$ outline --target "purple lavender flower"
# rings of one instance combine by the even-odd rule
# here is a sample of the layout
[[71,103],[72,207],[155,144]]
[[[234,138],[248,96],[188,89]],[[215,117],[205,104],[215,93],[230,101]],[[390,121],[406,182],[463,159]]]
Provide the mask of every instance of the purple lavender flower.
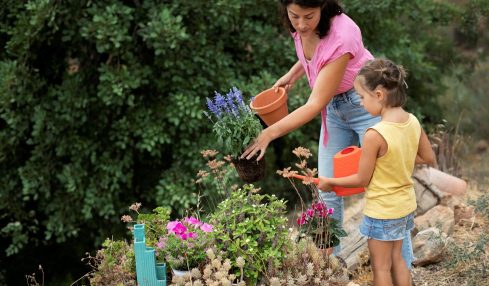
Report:
[[206,98],[207,102],[208,109],[218,118],[220,118],[221,114],[221,112],[217,106],[213,103],[213,101],[208,98]]
[[245,104],[243,100],[241,91],[235,87],[232,87],[232,92],[234,93],[234,97],[238,106],[245,106]]
[[219,93],[217,92],[215,92],[216,95],[214,99],[215,106],[219,109],[220,112],[228,112],[229,114],[229,109],[227,105],[226,98]]
[[234,101],[235,97],[232,90],[230,90],[230,92],[226,95],[226,99],[227,105],[232,114],[236,117],[240,116],[239,115],[238,108],[235,104]]

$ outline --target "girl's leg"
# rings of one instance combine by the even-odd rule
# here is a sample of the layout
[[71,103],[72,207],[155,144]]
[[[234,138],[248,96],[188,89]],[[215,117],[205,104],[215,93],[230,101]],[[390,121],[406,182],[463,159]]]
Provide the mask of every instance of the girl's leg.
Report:
[[[333,156],[338,152],[348,146],[353,145],[358,141],[357,136],[354,131],[350,129],[346,123],[339,117],[335,109],[337,105],[334,99],[328,107],[327,123],[329,138],[326,147],[323,143],[323,125],[321,128],[321,132],[318,151],[318,173],[320,176],[333,177]],[[343,198],[338,196],[333,192],[325,192],[319,191],[319,198],[326,204],[328,208],[335,208],[332,217],[338,220],[343,224]],[[338,254],[342,247],[337,245],[334,249],[334,254]]]
[[392,251],[392,278],[395,286],[411,286],[411,275],[409,270],[401,254],[402,250],[403,240],[394,241],[394,245]]
[[[392,262],[392,252],[394,245],[394,241],[381,241],[373,239],[368,239],[368,249],[369,247],[371,265],[373,274],[374,286],[392,286],[392,278],[391,274]],[[403,242],[399,241],[401,243]]]

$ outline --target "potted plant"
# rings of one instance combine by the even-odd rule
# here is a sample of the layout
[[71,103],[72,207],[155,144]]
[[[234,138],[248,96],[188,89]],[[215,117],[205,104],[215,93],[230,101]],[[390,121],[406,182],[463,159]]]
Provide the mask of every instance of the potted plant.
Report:
[[207,97],[207,105],[209,112],[204,112],[209,119],[213,122],[213,132],[216,136],[217,142],[221,147],[223,152],[232,156],[232,161],[240,177],[244,182],[249,183],[255,182],[261,180],[265,175],[265,160],[257,161],[253,159],[247,160],[238,158],[243,151],[262,130],[262,126],[259,120],[247,104],[243,100],[241,91],[234,86],[225,96],[215,91],[215,96],[211,99]]
[[171,268],[174,275],[181,275],[195,268],[201,267],[204,263],[206,259],[206,250],[212,243],[212,238],[210,234],[213,232],[213,226],[207,223],[202,222],[194,217],[187,217],[181,220],[169,221],[166,227],[167,232],[161,235],[156,246],[156,255],[159,260],[164,259]]
[[301,212],[296,222],[299,229],[299,234],[298,239],[302,239],[309,236],[316,244],[318,248],[323,249],[327,252],[332,252],[332,247],[339,245],[341,238],[347,235],[339,221],[332,217],[334,210],[333,208],[327,208],[326,204],[319,198],[317,185],[313,181],[317,173],[317,169],[311,169],[307,167],[307,159],[312,155],[308,149],[301,147],[293,149],[293,153],[298,157],[300,162],[296,164],[303,176],[303,184],[307,186],[313,198],[312,203],[306,206],[299,191],[292,178],[297,177],[298,171],[293,170],[289,167],[282,170],[277,171],[278,174],[289,179],[299,197],[301,204]]
[[311,203],[310,207],[305,211],[300,214],[296,221],[299,229],[299,234],[298,238],[301,239],[307,237],[311,238],[319,249],[324,249],[330,255],[332,251],[332,247],[339,245],[340,241],[340,238],[346,236],[346,233],[343,229],[338,220],[335,219],[331,216],[335,210],[332,208],[328,208],[324,202],[316,201]]
[[[210,222],[215,224],[216,228],[213,234],[215,238],[215,246],[221,256],[229,259],[232,263],[232,271],[238,278],[242,270],[246,281],[246,285],[254,285],[267,270],[270,266],[278,266],[285,257],[287,246],[290,241],[286,227],[287,221],[285,214],[286,208],[285,201],[279,199],[273,195],[264,195],[258,194],[252,185],[244,185],[243,188],[232,192],[230,197],[220,203],[210,218]],[[247,262],[241,270],[240,266],[234,261],[239,261],[239,257]]]
[[157,263],[167,263],[174,273],[182,273],[179,271],[188,271],[194,268],[200,267],[205,262],[206,256],[205,251],[212,243],[212,239],[213,226],[194,217],[186,217],[180,220],[169,221],[171,209],[161,207],[155,208],[152,213],[139,213],[140,203],[134,203],[128,208],[137,213],[137,218],[136,222],[130,215],[123,215],[121,219],[125,223],[145,225],[145,242],[147,246],[154,246]]
[[270,268],[267,277],[269,276],[267,285],[327,285],[344,286],[349,285],[348,269],[343,264],[340,259],[334,256],[326,256],[320,249],[316,248],[315,244],[310,238],[306,238],[291,244],[286,256],[279,266]]

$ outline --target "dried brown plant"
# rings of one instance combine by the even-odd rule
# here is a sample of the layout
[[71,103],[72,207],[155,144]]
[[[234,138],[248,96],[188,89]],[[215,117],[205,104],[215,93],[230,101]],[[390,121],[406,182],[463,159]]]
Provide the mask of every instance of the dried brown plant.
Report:
[[241,274],[238,278],[232,271],[233,268],[232,263],[229,259],[224,259],[220,256],[216,256],[214,250],[210,248],[206,252],[207,258],[207,262],[202,269],[195,268],[185,275],[181,276],[173,276],[171,286],[188,286],[186,285],[194,286],[205,285],[209,286],[230,285],[228,286],[235,285],[242,286],[246,285],[243,279],[243,269],[245,265],[245,261],[242,257],[238,257],[235,263]]

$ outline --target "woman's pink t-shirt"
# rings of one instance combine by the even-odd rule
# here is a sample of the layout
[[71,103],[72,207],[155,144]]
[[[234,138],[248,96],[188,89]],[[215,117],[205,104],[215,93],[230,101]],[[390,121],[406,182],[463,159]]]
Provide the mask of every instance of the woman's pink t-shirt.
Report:
[[369,60],[373,59],[372,54],[363,46],[361,31],[354,21],[343,13],[332,18],[332,22],[328,34],[322,38],[316,47],[313,57],[309,62],[305,59],[300,36],[297,32],[293,33],[294,42],[298,58],[302,64],[306,73],[310,87],[313,88],[318,75],[323,66],[335,60],[346,53],[350,53],[350,58],[343,78],[336,92],[338,94],[348,91],[353,87],[353,82],[355,77],[364,63]]
[[[366,61],[373,59],[372,54],[364,47],[361,32],[359,28],[353,20],[343,13],[332,18],[332,22],[328,34],[320,40],[310,61],[306,60],[304,54],[300,35],[296,32],[292,34],[294,39],[295,46],[298,58],[302,64],[306,73],[310,87],[313,88],[317,77],[322,68],[329,63],[346,54],[350,54],[350,59],[348,63],[343,77],[335,94],[339,94],[347,91],[353,88],[353,82],[360,69]],[[322,117],[323,135],[323,144],[327,145],[328,135],[326,121],[326,106],[321,113]]]

